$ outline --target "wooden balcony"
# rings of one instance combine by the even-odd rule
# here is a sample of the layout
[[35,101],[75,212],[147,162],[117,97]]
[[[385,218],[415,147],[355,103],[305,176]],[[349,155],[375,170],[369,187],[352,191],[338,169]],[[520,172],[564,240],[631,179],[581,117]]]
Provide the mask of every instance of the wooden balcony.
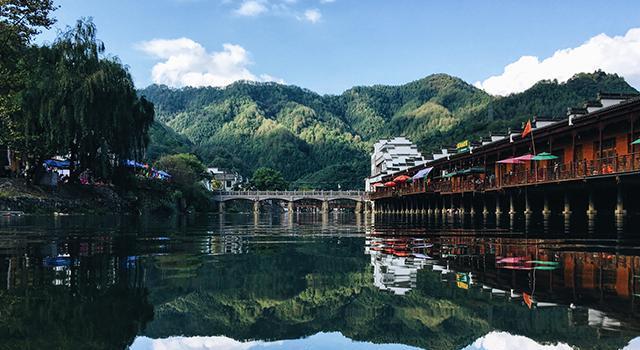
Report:
[[585,160],[577,162],[564,164],[553,164],[549,161],[545,162],[549,166],[540,166],[541,163],[530,163],[533,168],[513,171],[503,174],[498,178],[494,176],[469,176],[464,179],[460,178],[454,179],[441,179],[429,182],[426,186],[423,181],[406,184],[402,184],[392,188],[381,188],[369,195],[372,200],[401,196],[407,196],[422,193],[452,194],[457,193],[493,191],[505,188],[583,180],[591,178],[605,177],[623,175],[640,172],[640,153],[635,153],[620,156],[590,160]]

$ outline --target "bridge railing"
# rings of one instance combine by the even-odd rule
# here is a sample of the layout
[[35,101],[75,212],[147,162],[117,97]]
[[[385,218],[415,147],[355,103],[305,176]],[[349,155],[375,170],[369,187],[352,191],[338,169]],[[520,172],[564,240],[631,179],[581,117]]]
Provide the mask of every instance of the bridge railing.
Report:
[[214,196],[254,196],[258,197],[269,196],[293,196],[334,197],[365,197],[365,191],[336,191],[330,190],[328,191],[213,191]]

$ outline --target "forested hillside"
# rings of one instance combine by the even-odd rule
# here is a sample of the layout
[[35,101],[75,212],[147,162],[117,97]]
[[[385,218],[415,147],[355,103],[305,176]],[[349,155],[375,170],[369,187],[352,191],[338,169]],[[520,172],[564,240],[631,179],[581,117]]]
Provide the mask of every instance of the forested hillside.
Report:
[[172,89],[165,86],[151,85],[140,93],[155,104],[158,124],[152,128],[149,158],[153,160],[162,154],[193,151],[208,165],[235,169],[248,176],[258,167],[265,166],[280,170],[296,188],[360,188],[369,171],[368,157],[372,144],[380,138],[405,135],[418,144],[424,153],[463,139],[475,139],[491,131],[504,131],[510,126],[519,127],[523,121],[535,115],[562,117],[567,107],[581,105],[584,101],[595,98],[598,92],[637,92],[619,76],[596,72],[577,75],[565,83],[543,80],[525,92],[504,97],[494,97],[460,79],[443,74],[437,74],[400,86],[385,86],[355,87],[339,95],[321,95],[302,88],[272,83],[237,82],[224,88],[194,88]]

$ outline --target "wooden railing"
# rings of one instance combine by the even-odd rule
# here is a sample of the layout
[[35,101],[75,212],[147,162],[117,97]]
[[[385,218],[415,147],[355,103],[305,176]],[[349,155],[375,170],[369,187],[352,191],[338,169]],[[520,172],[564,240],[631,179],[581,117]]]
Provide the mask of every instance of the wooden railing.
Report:
[[425,186],[423,181],[412,184],[401,184],[397,187],[387,188],[380,188],[375,192],[370,194],[371,199],[376,199],[420,193],[456,193],[493,190],[507,187],[585,179],[591,177],[606,176],[640,171],[640,153],[590,160],[586,160],[564,164],[554,164],[548,160],[549,167],[540,167],[539,164],[531,163],[532,168],[505,173],[499,178],[492,175],[472,176],[464,178],[432,180]]

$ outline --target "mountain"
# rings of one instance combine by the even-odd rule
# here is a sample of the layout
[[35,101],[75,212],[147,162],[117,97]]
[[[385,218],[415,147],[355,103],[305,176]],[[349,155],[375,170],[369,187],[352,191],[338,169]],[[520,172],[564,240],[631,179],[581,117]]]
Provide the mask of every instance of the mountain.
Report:
[[155,104],[157,125],[152,128],[150,150],[147,157],[152,161],[163,154],[192,150],[208,165],[235,169],[248,176],[258,167],[265,166],[277,169],[298,188],[361,188],[369,170],[368,159],[371,146],[377,139],[395,136],[408,136],[424,153],[464,139],[476,139],[492,131],[505,131],[509,127],[520,127],[523,121],[534,116],[564,116],[567,107],[576,106],[596,97],[599,91],[628,93],[636,91],[619,76],[598,71],[578,74],[566,82],[542,81],[524,92],[503,97],[492,96],[458,78],[443,74],[437,74],[400,86],[381,85],[354,87],[339,95],[321,95],[299,87],[272,83],[237,82],[224,88],[192,88],[174,89],[158,85],[149,86],[139,92]]

